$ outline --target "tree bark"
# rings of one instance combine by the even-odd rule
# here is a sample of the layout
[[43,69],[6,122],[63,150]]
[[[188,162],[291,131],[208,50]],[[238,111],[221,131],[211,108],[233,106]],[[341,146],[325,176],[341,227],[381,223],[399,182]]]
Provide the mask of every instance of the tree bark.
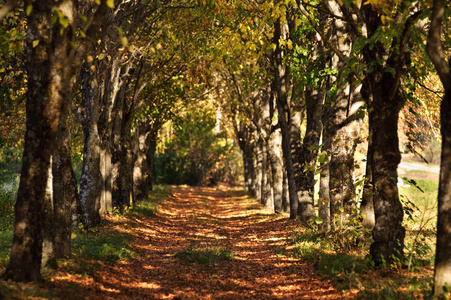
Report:
[[329,167],[330,177],[329,187],[330,191],[331,226],[341,226],[348,222],[352,215],[352,209],[357,206],[355,191],[353,174],[354,168],[354,156],[358,138],[359,138],[362,115],[360,110],[363,105],[359,93],[359,89],[351,84],[346,83],[339,83],[336,99],[332,107],[333,121],[333,125],[331,141],[331,155]]
[[277,130],[271,133],[268,143],[268,154],[270,162],[271,167],[272,185],[274,204],[274,209],[276,213],[280,213],[287,210],[283,206],[283,182],[284,180],[283,159],[281,155],[281,141],[280,130]]
[[90,67],[87,63],[82,69],[81,73],[82,83],[82,100],[83,114],[81,118],[84,135],[83,164],[82,169],[82,173],[80,181],[80,202],[82,213],[82,222],[85,230],[89,230],[89,228],[98,226],[100,223],[100,202],[101,186],[102,182],[100,169],[101,149],[101,142],[98,131],[98,122],[100,114],[99,93],[99,85]]
[[401,260],[403,259],[403,254],[405,230],[402,225],[403,217],[403,209],[399,198],[397,184],[397,168],[401,158],[398,142],[398,118],[402,102],[395,99],[404,99],[399,93],[399,89],[394,97],[388,97],[387,90],[393,88],[393,78],[391,73],[386,72],[381,75],[383,79],[379,82],[374,81],[374,84],[370,84],[372,98],[373,102],[369,116],[370,128],[374,128],[371,134],[372,142],[371,153],[369,156],[372,160],[367,162],[371,165],[371,172],[373,176],[373,198],[375,218],[375,225],[373,229],[373,243],[370,248],[370,253],[377,265],[382,265],[384,262],[390,265],[393,261],[394,257]]
[[[362,221],[362,227],[366,230],[370,231],[374,228],[375,222],[374,208],[373,199],[373,186],[374,186],[373,182],[372,169],[371,164],[367,163],[370,161],[373,161],[372,156],[373,151],[372,150],[372,139],[370,136],[368,139],[367,161],[365,174],[365,178],[360,209],[360,213],[364,217]],[[369,128],[369,132],[373,132],[373,128]]]
[[320,86],[317,91],[313,91],[308,88],[305,93],[307,118],[307,126],[305,135],[303,139],[302,146],[300,150],[299,157],[301,164],[299,179],[299,193],[299,201],[298,214],[303,222],[307,221],[315,216],[315,211],[313,206],[314,200],[314,185],[315,187],[314,177],[319,149],[319,145],[322,129],[322,123],[321,119],[322,115],[324,96],[324,87]]
[[73,221],[72,216],[73,212],[76,208],[78,199],[78,188],[71,161],[71,128],[70,124],[71,120],[68,102],[66,102],[63,109],[55,141],[55,148],[52,156],[51,165],[51,173],[49,177],[49,186],[48,198],[46,208],[47,214],[46,227],[44,235],[43,253],[42,266],[56,267],[56,259],[63,258],[71,256],[71,237]]
[[149,162],[151,153],[150,152],[150,146],[149,139],[150,131],[151,127],[147,118],[143,118],[137,125],[136,123],[133,134],[133,150],[134,162],[133,177],[134,185],[133,189],[136,201],[144,199],[148,194],[151,190],[151,180],[149,180],[151,175],[150,164]]
[[434,278],[434,296],[438,297],[444,293],[446,284],[448,292],[451,285],[451,184],[451,68],[445,57],[441,41],[442,33],[442,24],[445,7],[445,0],[434,0],[430,27],[427,42],[427,52],[433,63],[439,76],[445,90],[441,105],[441,123],[442,145],[439,186],[438,201],[437,236]]
[[[9,262],[4,277],[16,281],[34,281],[40,278],[41,261],[42,255],[43,231],[45,220],[45,193],[47,185],[50,162],[50,158],[54,148],[54,142],[63,104],[67,100],[70,88],[70,79],[73,73],[72,62],[74,51],[71,45],[72,38],[75,34],[70,25],[65,29],[51,22],[52,8],[56,4],[52,1],[42,1],[38,4],[27,2],[33,6],[33,11],[27,18],[27,24],[28,28],[26,41],[27,57],[28,91],[27,96],[27,115],[25,139],[21,176],[15,210],[15,220],[14,235]],[[64,6],[65,12],[73,13],[75,7],[72,1],[60,4]],[[69,24],[74,24],[72,17]]]
[[[420,13],[420,11],[410,15],[400,27],[402,29],[389,47],[376,40],[373,46],[366,45],[362,51],[364,60],[367,66],[374,65],[375,59],[381,59],[385,63],[376,65],[366,75],[363,81],[362,94],[370,110],[369,117],[371,144],[368,163],[370,164],[373,183],[373,201],[375,217],[375,225],[373,229],[373,243],[370,248],[370,253],[377,265],[390,265],[395,261],[402,261],[404,244],[405,230],[402,225],[403,217],[403,209],[399,198],[397,184],[397,168],[401,158],[398,142],[398,123],[399,111],[405,102],[405,98],[402,90],[401,75],[406,72],[406,67],[410,60],[409,42],[410,30]],[[361,6],[367,29],[368,37],[373,37],[382,25],[379,15],[368,6]]]
[[282,136],[282,150],[287,174],[290,209],[290,218],[294,220],[297,216],[299,201],[295,176],[294,164],[291,151],[291,147],[292,141],[290,131],[290,124],[291,120],[290,113],[288,89],[287,89],[290,85],[288,81],[290,81],[288,67],[285,66],[283,62],[283,52],[279,43],[280,40],[283,34],[283,29],[279,18],[275,23],[274,28],[275,29],[273,41],[277,44],[276,50],[274,51],[272,60],[274,77],[273,79],[272,90],[276,96],[276,102],[278,114],[278,120]]

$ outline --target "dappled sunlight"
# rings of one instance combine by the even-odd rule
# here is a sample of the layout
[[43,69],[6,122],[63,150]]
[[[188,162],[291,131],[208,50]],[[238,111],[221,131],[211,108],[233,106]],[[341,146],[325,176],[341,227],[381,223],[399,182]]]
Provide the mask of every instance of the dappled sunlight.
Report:
[[[172,197],[163,203],[155,216],[137,220],[134,225],[128,224],[127,228],[117,229],[134,235],[131,247],[138,254],[126,262],[119,262],[114,265],[101,265],[95,270],[88,274],[89,281],[80,275],[64,276],[53,279],[57,281],[64,281],[69,285],[83,287],[83,296],[90,299],[243,299],[331,299],[352,298],[351,292],[343,294],[335,290],[329,282],[322,280],[314,271],[313,266],[295,258],[291,255],[280,255],[291,248],[288,228],[296,226],[295,222],[288,219],[286,215],[274,215],[238,189],[224,186],[198,188],[181,186],[173,188]],[[175,255],[186,251],[201,251],[211,249],[223,249],[232,254],[233,258],[208,265],[202,265],[198,263],[187,263]]]

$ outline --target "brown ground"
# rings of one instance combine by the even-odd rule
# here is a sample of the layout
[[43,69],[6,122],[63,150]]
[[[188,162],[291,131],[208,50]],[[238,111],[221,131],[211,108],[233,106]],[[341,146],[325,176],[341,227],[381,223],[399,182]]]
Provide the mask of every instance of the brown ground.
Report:
[[[272,215],[237,190],[229,187],[221,186],[210,188],[174,187],[172,199],[163,203],[156,216],[135,221],[131,229],[136,236],[132,246],[139,255],[127,262],[120,262],[113,266],[101,264],[96,271],[86,278],[63,275],[51,279],[56,286],[67,285],[80,287],[72,291],[68,290],[67,298],[82,299],[351,299],[352,293],[343,294],[334,289],[331,283],[323,280],[315,273],[312,265],[287,255],[276,255],[291,248],[289,228],[297,225],[285,216]],[[192,247],[219,248],[231,251],[234,255],[234,259],[222,261],[216,266],[193,264],[183,264],[175,255]]]

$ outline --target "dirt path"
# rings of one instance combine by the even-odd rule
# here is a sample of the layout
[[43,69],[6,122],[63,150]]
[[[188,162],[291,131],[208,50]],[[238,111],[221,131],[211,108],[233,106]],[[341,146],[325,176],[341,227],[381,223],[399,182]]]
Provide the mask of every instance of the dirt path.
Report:
[[[311,265],[286,255],[279,255],[290,245],[288,228],[294,225],[293,221],[283,217],[270,214],[237,190],[226,187],[206,188],[174,187],[171,201],[165,201],[156,216],[144,219],[135,230],[136,238],[133,243],[133,247],[139,256],[130,261],[117,264],[113,269],[99,270],[94,282],[86,288],[84,297],[91,299],[342,299],[351,297],[335,290],[329,282],[323,281],[315,273]],[[198,247],[206,249],[226,249],[234,254],[234,259],[222,261],[215,266],[195,264],[183,264],[174,254]]]

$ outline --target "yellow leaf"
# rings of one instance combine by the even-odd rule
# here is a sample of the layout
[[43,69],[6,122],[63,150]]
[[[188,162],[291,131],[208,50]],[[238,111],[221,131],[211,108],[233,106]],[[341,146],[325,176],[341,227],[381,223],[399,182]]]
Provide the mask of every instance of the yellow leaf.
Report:
[[103,54],[102,52],[98,57],[99,60],[103,60],[105,56],[104,52]]
[[127,37],[122,37],[121,40],[123,47],[126,47],[128,43],[128,41]]
[[114,0],[107,0],[106,3],[108,7],[113,8],[114,8]]
[[301,20],[298,18],[296,18],[295,21],[295,27],[298,28],[300,24]]
[[39,44],[39,40],[34,40],[32,44],[33,48],[34,48]]
[[87,58],[87,62],[89,63],[93,61],[93,57],[89,55]]
[[33,8],[33,5],[31,4],[29,4],[26,9],[26,14],[28,17],[31,13]]

